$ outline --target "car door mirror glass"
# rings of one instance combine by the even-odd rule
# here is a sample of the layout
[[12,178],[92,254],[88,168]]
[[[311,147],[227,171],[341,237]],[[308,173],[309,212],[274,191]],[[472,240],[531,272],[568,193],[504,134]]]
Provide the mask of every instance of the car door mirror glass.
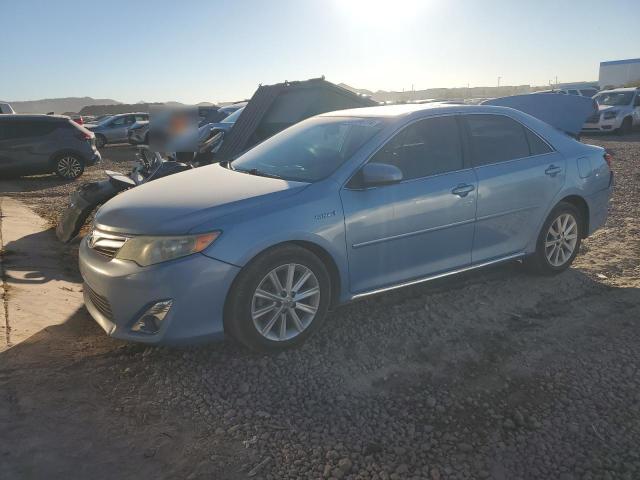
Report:
[[393,165],[372,162],[365,165],[362,170],[362,184],[366,187],[386,185],[400,182],[403,178],[402,171],[397,167]]

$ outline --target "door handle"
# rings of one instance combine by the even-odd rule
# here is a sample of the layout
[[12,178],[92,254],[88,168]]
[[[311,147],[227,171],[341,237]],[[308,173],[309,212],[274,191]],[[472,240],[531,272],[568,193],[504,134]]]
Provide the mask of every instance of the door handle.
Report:
[[551,165],[545,170],[545,174],[553,177],[554,176],[555,176],[561,172],[561,168],[554,165]]
[[468,184],[461,184],[452,189],[451,193],[460,197],[465,197],[476,188],[472,185]]

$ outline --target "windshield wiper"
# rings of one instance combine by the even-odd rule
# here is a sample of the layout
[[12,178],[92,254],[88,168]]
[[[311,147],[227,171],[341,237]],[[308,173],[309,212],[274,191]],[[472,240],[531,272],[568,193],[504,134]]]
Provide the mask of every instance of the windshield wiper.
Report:
[[282,177],[275,174],[268,173],[257,169],[256,168],[252,168],[252,169],[245,170],[241,169],[233,169],[236,171],[253,175],[257,176],[261,176],[269,178],[282,179]]

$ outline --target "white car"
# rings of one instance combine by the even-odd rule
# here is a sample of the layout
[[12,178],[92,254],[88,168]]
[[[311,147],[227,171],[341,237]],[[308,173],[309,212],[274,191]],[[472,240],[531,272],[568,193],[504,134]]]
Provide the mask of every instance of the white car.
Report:
[[9,103],[0,103],[0,114],[15,114],[15,112]]
[[598,89],[593,87],[586,87],[582,88],[577,88],[565,89],[567,88],[560,89],[542,90],[534,92],[534,94],[549,93],[568,95],[575,95],[579,96],[592,97],[598,93]]
[[633,126],[640,126],[640,88],[620,88],[603,91],[598,94],[594,98],[598,104],[599,112],[588,118],[583,127],[583,132],[608,132],[631,133]]

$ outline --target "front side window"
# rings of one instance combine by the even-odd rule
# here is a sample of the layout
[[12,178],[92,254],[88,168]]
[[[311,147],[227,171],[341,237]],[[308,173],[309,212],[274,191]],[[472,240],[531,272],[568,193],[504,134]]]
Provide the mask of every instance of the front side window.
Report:
[[527,157],[530,155],[529,145],[525,129],[521,124],[510,118],[502,115],[482,114],[466,115],[466,121],[468,128],[472,159],[474,166],[479,166]]
[[401,170],[405,180],[425,177],[459,170],[463,168],[463,159],[458,124],[454,116],[445,116],[421,120],[410,125],[397,134],[380,150],[371,158],[370,162],[390,164],[395,166]]
[[119,117],[113,120],[111,123],[112,126],[121,126],[125,124],[125,121],[127,117],[123,116],[124,117]]
[[271,137],[232,161],[230,168],[251,174],[278,177],[287,180],[306,182],[315,182],[328,176],[347,160],[383,127],[383,120],[374,118],[336,117],[314,117],[301,122]]

